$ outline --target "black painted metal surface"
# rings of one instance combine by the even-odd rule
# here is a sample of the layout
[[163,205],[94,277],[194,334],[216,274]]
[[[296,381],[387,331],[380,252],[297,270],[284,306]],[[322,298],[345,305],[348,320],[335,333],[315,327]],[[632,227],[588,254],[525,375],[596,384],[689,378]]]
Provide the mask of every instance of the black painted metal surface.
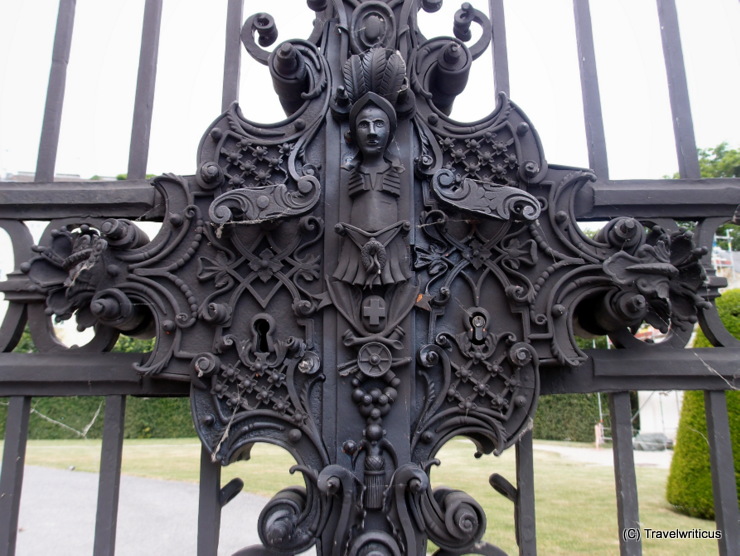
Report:
[[112,395],[105,398],[105,416],[101,454],[101,459],[96,524],[93,555],[98,556],[106,556],[115,554],[115,545],[117,522],[121,467],[124,432],[124,421],[126,397],[122,395]]
[[4,554],[14,554],[18,527],[18,520],[24,469],[31,401],[30,397],[23,397],[17,396],[10,399],[6,424],[6,440],[4,446],[2,468],[2,475],[0,479],[0,536],[0,550]]
[[[631,526],[639,517],[633,467],[627,390],[680,388],[722,391],[734,386],[738,343],[721,327],[713,303],[723,282],[713,274],[707,255],[715,227],[731,217],[740,201],[737,179],[699,180],[689,152],[694,152],[690,117],[676,130],[685,180],[609,182],[588,3],[574,2],[592,170],[548,164],[534,125],[509,97],[503,4],[492,0],[489,16],[465,4],[454,18],[455,37],[425,38],[415,24],[418,8],[434,11],[439,2],[309,2],[317,17],[308,39],[288,39],[267,52],[277,35],[270,15],[254,14],[240,30],[242,2],[228,3],[223,112],[202,137],[194,176],[165,175],[144,181],[162,2],[150,0],[146,9],[128,181],[102,184],[51,184],[56,137],[41,151],[39,183],[26,187],[0,183],[0,217],[13,236],[18,268],[0,287],[11,304],[0,338],[9,351],[27,320],[41,355],[0,354],[0,395],[108,394],[105,443],[115,447],[102,472],[96,554],[113,553],[124,395],[190,395],[194,421],[203,444],[198,554],[213,554],[217,550],[220,509],[242,485],[220,485],[220,466],[248,457],[252,444],[270,441],[294,455],[302,485],[276,493],[259,521],[262,546],[245,548],[240,554],[296,553],[315,546],[319,554],[424,554],[429,539],[445,554],[499,554],[499,549],[482,541],[487,516],[469,493],[431,487],[427,470],[439,449],[455,435],[469,436],[485,454],[517,445],[517,485],[494,475],[490,484],[513,502],[521,553],[536,552],[531,426],[539,394],[611,391],[620,527]],[[244,119],[237,105],[238,35],[251,56],[267,66],[287,119],[268,127]],[[448,117],[457,95],[464,90],[471,64],[490,46],[492,29],[498,106],[488,118],[466,125]],[[660,2],[674,111],[685,115],[688,109],[673,3]],[[49,333],[52,315],[97,328],[96,340],[81,348],[64,348]],[[729,445],[720,391],[709,395],[717,489]],[[119,334],[157,337],[154,351],[143,359],[105,352]],[[619,350],[581,352],[574,337],[609,334]],[[50,219],[53,224],[32,253],[22,219]],[[697,320],[721,350],[684,350]],[[27,398],[16,398],[13,421],[20,458],[28,408]],[[644,321],[668,334],[664,342],[648,346],[633,335]],[[595,239],[582,234],[577,219],[610,219]],[[21,493],[16,465],[0,481],[12,501]],[[737,520],[737,506],[721,496],[718,515],[724,524]],[[162,219],[161,231],[150,240],[133,219]],[[70,33],[74,3],[60,13],[60,33]],[[3,530],[11,530],[18,510],[10,504],[0,517]],[[483,29],[480,40],[468,46],[471,23]],[[640,545],[622,540],[622,553],[639,553]],[[693,233],[677,226],[678,219],[697,221]],[[63,90],[63,77],[52,75],[55,90]],[[50,92],[49,118],[59,110]],[[13,532],[2,552],[13,554]],[[732,554],[732,534],[720,548]]]

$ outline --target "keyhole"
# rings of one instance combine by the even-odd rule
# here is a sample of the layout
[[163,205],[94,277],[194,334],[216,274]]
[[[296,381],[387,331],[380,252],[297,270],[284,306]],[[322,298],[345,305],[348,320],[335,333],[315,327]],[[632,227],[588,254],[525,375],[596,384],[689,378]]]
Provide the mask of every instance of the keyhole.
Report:
[[487,319],[483,315],[479,314],[474,314],[470,320],[473,327],[473,332],[472,343],[479,345],[485,343]]
[[256,333],[257,338],[257,347],[259,352],[265,353],[269,351],[268,338],[268,334],[270,330],[270,326],[269,322],[265,319],[259,319],[254,322],[254,329]]

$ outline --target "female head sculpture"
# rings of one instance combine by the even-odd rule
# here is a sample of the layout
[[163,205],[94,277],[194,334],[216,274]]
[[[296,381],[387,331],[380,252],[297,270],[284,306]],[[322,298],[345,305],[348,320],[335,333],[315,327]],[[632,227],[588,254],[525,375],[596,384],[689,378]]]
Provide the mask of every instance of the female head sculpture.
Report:
[[383,113],[387,121],[387,130],[388,138],[386,145],[390,142],[397,127],[397,117],[395,109],[391,103],[381,96],[373,92],[369,92],[352,105],[349,116],[349,121],[350,133],[353,139],[360,145],[358,133],[358,122],[369,109],[374,109]]

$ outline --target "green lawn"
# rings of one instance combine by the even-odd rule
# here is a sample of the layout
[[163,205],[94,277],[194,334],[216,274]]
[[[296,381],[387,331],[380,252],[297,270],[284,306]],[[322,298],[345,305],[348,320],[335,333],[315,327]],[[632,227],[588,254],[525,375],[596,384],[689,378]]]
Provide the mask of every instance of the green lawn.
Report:
[[[538,550],[542,555],[575,554],[618,554],[618,536],[613,475],[611,467],[582,464],[550,452],[535,450],[535,462]],[[484,507],[488,516],[486,539],[513,555],[517,553],[514,537],[513,505],[488,485],[488,476],[495,471],[515,483],[514,449],[497,458],[490,456],[475,459],[473,445],[463,440],[454,440],[447,445],[440,455],[441,465],[432,469],[432,483],[462,489],[474,496]],[[180,440],[131,440],[125,442],[122,468],[124,474],[193,482],[197,482],[200,445],[196,439]],[[285,451],[273,446],[259,445],[254,448],[252,460],[225,467],[223,475],[223,483],[238,475],[244,480],[248,491],[271,497],[279,489],[301,481],[300,477],[287,473],[292,461]],[[664,497],[667,469],[637,467],[641,519],[643,527],[669,530],[714,529],[714,523],[682,516],[671,511]],[[73,440],[69,441],[28,441],[27,464],[63,468],[72,466],[81,471],[97,471],[101,441]],[[715,540],[652,540],[642,541],[645,555],[717,554],[717,545]]]

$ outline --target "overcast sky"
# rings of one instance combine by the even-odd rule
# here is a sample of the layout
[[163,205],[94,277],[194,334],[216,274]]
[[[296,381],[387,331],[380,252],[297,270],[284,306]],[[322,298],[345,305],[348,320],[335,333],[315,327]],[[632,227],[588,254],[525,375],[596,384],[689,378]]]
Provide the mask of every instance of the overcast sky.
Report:
[[[78,0],[57,168],[57,173],[112,176],[126,171],[144,0]],[[677,170],[656,6],[652,0],[599,0],[591,1],[612,178],[662,177]],[[208,126],[220,113],[226,0],[165,0],[148,173],[194,173],[197,144]],[[572,7],[570,0],[505,0],[512,98],[528,115],[541,136],[548,162],[587,167]],[[56,15],[57,0],[0,0],[0,174],[35,170]],[[740,147],[740,3],[736,0],[677,0],[698,146],[709,147],[724,141]],[[243,56],[240,99],[244,114],[263,123],[283,118],[264,68]],[[308,37],[312,14],[302,0],[245,0],[244,16],[264,10],[275,16],[281,39]],[[463,121],[476,120],[492,110],[496,98],[491,93],[490,58],[481,58],[474,69],[477,73],[452,115]],[[447,0],[443,12],[422,15],[422,27],[428,37],[451,33],[452,15],[461,3]],[[481,10],[486,2],[473,2]]]

